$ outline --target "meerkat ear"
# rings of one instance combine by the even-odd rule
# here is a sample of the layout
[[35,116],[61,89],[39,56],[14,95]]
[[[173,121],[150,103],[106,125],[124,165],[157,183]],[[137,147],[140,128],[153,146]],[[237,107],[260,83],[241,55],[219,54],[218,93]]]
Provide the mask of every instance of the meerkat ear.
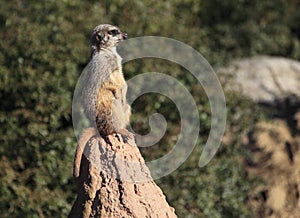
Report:
[[103,40],[104,36],[103,33],[99,32],[97,32],[95,36],[96,37],[96,41],[99,43]]

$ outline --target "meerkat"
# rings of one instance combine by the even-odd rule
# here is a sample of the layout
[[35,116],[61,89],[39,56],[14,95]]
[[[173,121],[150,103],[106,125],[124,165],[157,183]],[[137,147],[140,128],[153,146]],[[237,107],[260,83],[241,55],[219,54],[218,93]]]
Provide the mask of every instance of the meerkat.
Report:
[[107,24],[103,24],[98,26],[93,30],[91,38],[91,59],[87,67],[88,71],[88,77],[86,80],[86,84],[83,90],[83,104],[85,112],[88,118],[92,123],[95,122],[99,131],[100,135],[104,136],[119,132],[126,127],[129,122],[130,112],[130,107],[126,102],[127,85],[123,75],[121,61],[122,60],[116,50],[116,46],[122,41],[127,38],[127,33],[122,33],[118,27]]
[[125,142],[131,138],[133,138],[133,134],[126,130],[125,128],[129,123],[131,113],[131,109],[126,100],[127,85],[123,75],[120,55],[116,52],[116,47],[119,43],[127,38],[127,34],[120,31],[119,27],[108,24],[103,24],[98,26],[92,31],[91,40],[91,58],[86,68],[88,70],[82,94],[84,111],[92,126],[84,130],[78,142],[74,164],[74,177],[78,177],[79,175],[81,159],[84,147],[91,138],[99,134],[103,137],[116,133],[120,135]]

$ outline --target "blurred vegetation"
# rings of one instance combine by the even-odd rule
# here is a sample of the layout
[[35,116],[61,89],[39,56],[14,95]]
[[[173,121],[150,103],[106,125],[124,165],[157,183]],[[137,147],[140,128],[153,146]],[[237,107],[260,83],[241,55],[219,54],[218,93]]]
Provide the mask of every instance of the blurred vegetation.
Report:
[[[74,200],[75,192],[72,177],[73,158],[76,144],[72,126],[71,113],[72,96],[76,82],[89,58],[89,36],[92,29],[100,23],[111,23],[117,25],[131,37],[149,35],[156,35],[174,38],[188,44],[197,50],[215,67],[225,65],[232,59],[259,54],[277,55],[300,59],[300,0],[251,1],[241,0],[174,0],[170,1],[136,0],[89,1],[69,0],[28,1],[12,0],[1,3],[0,14],[0,94],[1,98],[0,113],[0,208],[2,217],[66,217]],[[251,212],[245,202],[248,192],[255,183],[247,180],[241,162],[241,155],[249,155],[240,147],[241,139],[263,115],[261,109],[248,100],[233,93],[227,93],[228,119],[228,129],[236,138],[228,145],[223,145],[209,165],[201,169],[197,167],[198,160],[201,150],[209,131],[210,121],[210,110],[208,101],[199,84],[193,84],[193,78],[176,65],[147,60],[126,64],[124,68],[126,79],[142,72],[155,71],[166,73],[181,80],[196,97],[201,121],[201,130],[197,147],[188,160],[176,171],[170,175],[157,181],[164,191],[170,204],[174,206],[179,217],[251,217]],[[155,158],[170,148],[179,130],[178,113],[166,97],[150,95],[142,97],[133,106],[132,126],[139,132],[147,132],[146,118],[154,112],[162,112],[168,121],[168,133],[156,147],[141,150],[147,159]]]

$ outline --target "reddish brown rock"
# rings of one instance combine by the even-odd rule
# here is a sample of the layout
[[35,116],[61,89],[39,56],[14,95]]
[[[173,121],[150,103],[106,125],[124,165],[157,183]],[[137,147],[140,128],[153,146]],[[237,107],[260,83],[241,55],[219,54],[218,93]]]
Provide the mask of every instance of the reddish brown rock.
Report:
[[116,135],[111,135],[105,140],[100,137],[92,137],[85,146],[80,166],[80,172],[79,177],[75,179],[77,186],[77,198],[68,217],[111,217],[115,218],[122,217],[131,217],[135,218],[148,217],[177,217],[173,208],[169,206],[164,195],[161,190],[154,182],[143,158],[142,157],[136,144],[132,145],[125,143]]

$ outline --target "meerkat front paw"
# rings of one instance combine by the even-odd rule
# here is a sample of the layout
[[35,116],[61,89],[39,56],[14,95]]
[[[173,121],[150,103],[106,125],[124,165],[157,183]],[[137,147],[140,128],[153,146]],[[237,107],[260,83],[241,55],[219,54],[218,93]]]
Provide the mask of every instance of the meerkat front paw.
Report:
[[126,143],[130,144],[131,145],[135,145],[135,135],[127,130],[126,129],[123,129],[119,130],[116,134],[116,135],[118,138],[120,142],[122,138],[122,140],[125,144]]

